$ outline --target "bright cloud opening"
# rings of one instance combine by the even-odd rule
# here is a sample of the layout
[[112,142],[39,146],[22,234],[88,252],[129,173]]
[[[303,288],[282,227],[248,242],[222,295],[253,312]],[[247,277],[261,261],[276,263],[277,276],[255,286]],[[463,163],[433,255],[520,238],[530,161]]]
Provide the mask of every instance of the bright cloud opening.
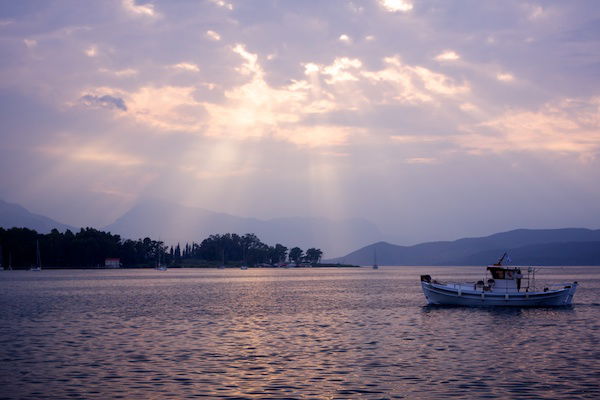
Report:
[[344,43],[348,44],[352,42],[351,38],[347,35],[345,34],[343,34],[339,36],[339,41],[343,42]]
[[210,0],[213,4],[217,5],[217,6],[225,8],[229,10],[233,10],[233,8],[234,8],[232,3],[229,3],[223,0]]
[[154,9],[154,4],[146,4],[138,5],[135,0],[122,0],[122,4],[126,11],[127,11],[131,14],[135,15],[144,16],[154,17],[157,15]]
[[511,82],[515,79],[513,75],[509,73],[500,73],[496,75],[496,79],[502,82]]
[[210,39],[214,41],[218,41],[221,40],[221,36],[216,32],[212,30],[208,30],[206,33],[206,36]]
[[434,57],[438,61],[455,61],[460,59],[460,56],[455,52],[451,50],[447,50]]
[[195,64],[191,63],[183,62],[171,66],[172,68],[184,71],[194,72],[198,72],[200,71],[199,67]]
[[412,2],[405,0],[379,0],[380,5],[388,12],[408,12],[412,10],[413,6]]

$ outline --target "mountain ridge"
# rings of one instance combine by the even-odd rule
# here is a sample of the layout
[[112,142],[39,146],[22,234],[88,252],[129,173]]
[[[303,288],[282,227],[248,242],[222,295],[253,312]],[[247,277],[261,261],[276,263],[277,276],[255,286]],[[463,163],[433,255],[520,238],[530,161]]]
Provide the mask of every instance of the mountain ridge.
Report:
[[[374,224],[358,219],[336,221],[315,217],[282,217],[265,220],[248,217],[241,217],[199,208],[181,206],[171,202],[150,200],[136,204],[127,212],[103,229],[130,239],[149,237],[170,243],[200,241],[212,234],[223,233],[254,233],[266,243],[273,245],[277,243],[306,249],[310,247],[321,248],[327,254],[344,254],[342,246],[359,248],[340,257],[327,258],[323,261],[368,265],[373,264],[376,251],[378,264],[383,265],[474,265],[489,264],[505,251],[509,251],[514,262],[551,265],[562,264],[585,265],[600,265],[600,230],[581,228],[535,229],[515,229],[486,236],[461,238],[453,241],[431,241],[408,246],[397,245],[381,240],[382,235]],[[0,200],[0,227],[8,229],[14,227],[26,227],[46,234],[55,228],[61,231],[79,229],[32,212],[19,205]],[[374,242],[365,247],[362,242]],[[175,232],[181,237],[170,237]]]
[[[444,241],[426,242],[411,246],[403,246],[382,242],[375,243],[356,250],[345,256],[324,260],[333,263],[340,262],[367,265],[372,264],[376,253],[379,265],[472,265],[489,264],[505,251],[509,251],[516,257],[515,261],[539,260],[548,265],[554,261],[549,257],[537,256],[531,252],[552,253],[555,257],[559,256],[556,249],[561,248],[565,252],[561,259],[575,259],[595,263],[600,254],[600,230],[595,230],[584,228],[560,228],[558,229],[518,229],[497,233],[483,237],[462,238],[452,241]],[[576,252],[576,248],[588,254],[587,258],[582,259]],[[568,243],[586,243],[583,245],[565,245]]]
[[5,200],[0,199],[0,227],[7,229],[15,227],[33,229],[40,233],[48,233],[54,228],[60,231],[64,231],[68,229],[72,230],[76,229],[75,227],[61,223],[43,215],[33,213],[20,205],[4,201]]
[[182,242],[200,241],[212,234],[235,233],[241,234],[254,233],[263,241],[272,245],[280,243],[286,246],[297,246],[305,250],[311,247],[321,248],[326,254],[343,254],[353,248],[381,239],[382,235],[377,226],[368,221],[357,219],[335,220],[318,217],[282,217],[263,220],[251,217],[242,217],[211,211],[205,209],[185,206],[163,200],[148,199],[138,203],[111,224],[107,225],[104,229],[130,238],[149,236],[173,243]]

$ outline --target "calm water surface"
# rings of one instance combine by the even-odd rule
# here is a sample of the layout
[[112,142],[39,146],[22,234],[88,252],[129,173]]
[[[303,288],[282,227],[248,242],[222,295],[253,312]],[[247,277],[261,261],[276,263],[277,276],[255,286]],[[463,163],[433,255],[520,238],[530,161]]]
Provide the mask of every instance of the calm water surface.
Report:
[[0,272],[0,399],[124,398],[131,399],[198,398],[223,399],[307,399],[478,398],[600,398],[600,267],[545,268],[540,274],[552,282],[579,280],[580,284],[571,309],[492,309],[427,307],[419,286],[419,275],[426,272],[438,278],[480,280],[482,268],[462,267],[384,267],[379,270],[366,269],[204,270],[129,270]]

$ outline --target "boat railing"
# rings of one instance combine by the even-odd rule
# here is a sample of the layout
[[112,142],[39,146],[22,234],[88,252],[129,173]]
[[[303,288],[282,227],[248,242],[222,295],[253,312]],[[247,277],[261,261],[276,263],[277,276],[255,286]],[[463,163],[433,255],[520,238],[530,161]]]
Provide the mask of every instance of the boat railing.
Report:
[[457,289],[461,287],[469,286],[473,286],[477,284],[477,282],[476,281],[468,282],[457,282],[447,281],[433,280],[432,283],[437,284],[448,286]]
[[[573,286],[574,282],[567,282],[563,283],[555,283],[546,285],[549,289],[554,288],[556,288],[553,290],[561,289]],[[576,285],[576,282],[575,283]]]

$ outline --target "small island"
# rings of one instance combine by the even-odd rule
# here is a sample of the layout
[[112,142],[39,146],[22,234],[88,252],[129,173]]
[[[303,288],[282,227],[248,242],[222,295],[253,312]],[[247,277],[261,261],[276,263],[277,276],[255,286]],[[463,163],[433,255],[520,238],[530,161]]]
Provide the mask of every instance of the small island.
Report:
[[124,239],[117,235],[90,228],[83,228],[77,233],[67,230],[63,233],[54,228],[49,234],[42,234],[27,228],[0,229],[0,266],[4,269],[28,269],[32,266],[55,269],[124,268],[155,268],[160,267],[181,268],[286,268],[339,267],[358,267],[353,265],[321,263],[323,252],[317,248],[310,248],[305,251],[298,247],[289,248],[279,243],[272,246],[263,243],[255,234],[249,233],[242,235],[231,233],[211,235],[199,242],[169,245],[148,237],[136,240]]

